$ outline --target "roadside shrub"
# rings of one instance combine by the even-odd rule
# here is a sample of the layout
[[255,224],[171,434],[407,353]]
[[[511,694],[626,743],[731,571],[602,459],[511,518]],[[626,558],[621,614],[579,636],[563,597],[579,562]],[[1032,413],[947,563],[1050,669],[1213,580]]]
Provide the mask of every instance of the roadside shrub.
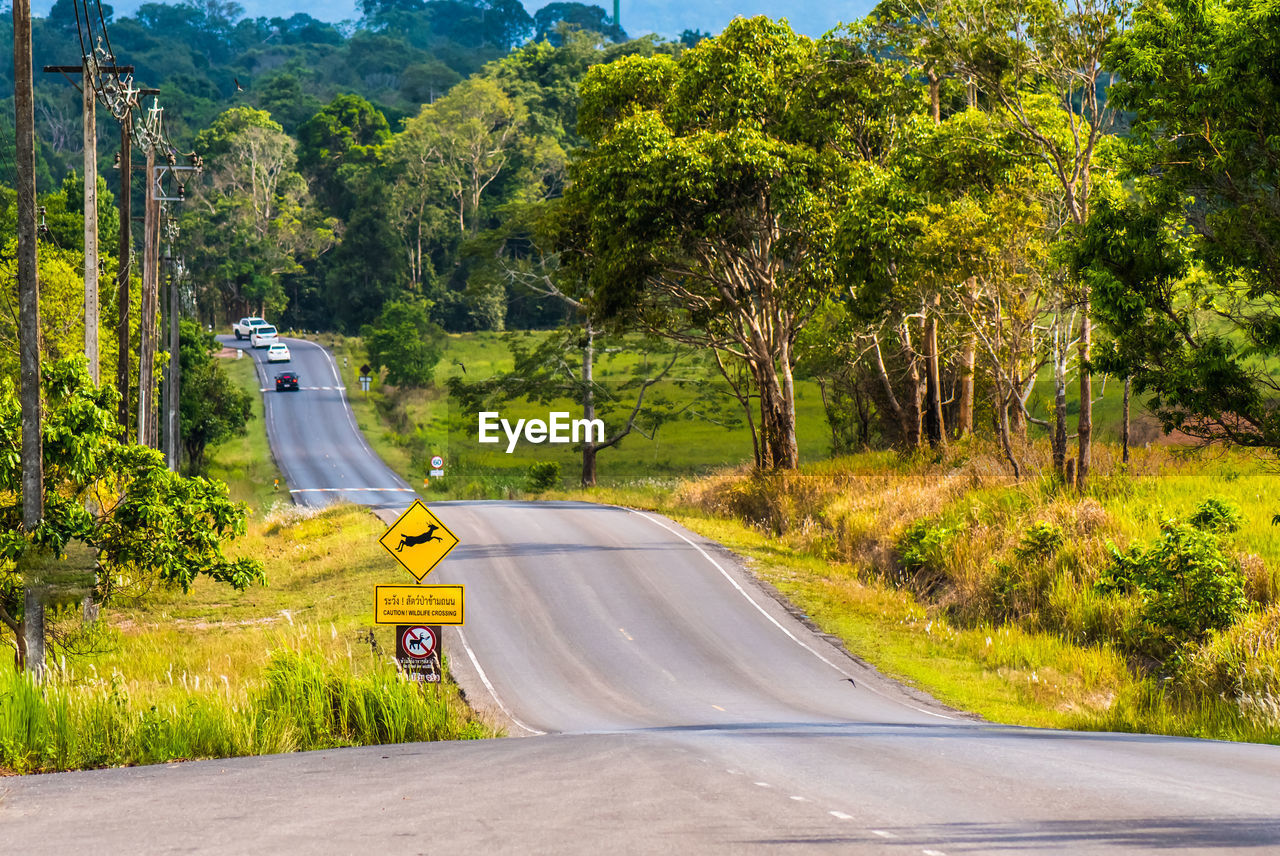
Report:
[[1021,561],[1042,561],[1053,557],[1063,545],[1065,540],[1062,528],[1044,521],[1038,521],[1025,531],[1015,551],[1015,556]]
[[990,595],[993,618],[1012,619],[1039,618],[1055,579],[1056,564],[1054,560],[1065,541],[1062,528],[1044,521],[1038,521],[1026,529],[1014,551],[1014,560],[993,561],[994,573],[989,579]]
[[944,575],[945,549],[955,530],[935,522],[920,520],[909,525],[899,539],[896,550],[902,571],[898,583],[909,583],[914,590],[923,594],[929,593],[937,587]]
[[558,486],[561,481],[561,471],[559,462],[548,461],[535,463],[530,466],[526,475],[526,485],[531,492],[541,493]]
[[1190,525],[1202,531],[1224,534],[1238,531],[1243,521],[1242,515],[1236,508],[1226,501],[1215,498],[1207,498],[1189,519]]
[[1147,547],[1135,546],[1122,553],[1110,545],[1111,562],[1097,583],[1100,591],[1125,593],[1139,597],[1141,601],[1139,638],[1127,640],[1138,650],[1158,656],[1166,655],[1182,644],[1201,640],[1211,631],[1227,628],[1248,606],[1244,590],[1244,576],[1237,559],[1225,552],[1219,536],[1176,521],[1168,521],[1162,527],[1162,535]]
[[1176,677],[1182,688],[1194,692],[1201,692],[1235,702],[1244,716],[1260,726],[1280,729],[1280,607],[1273,607],[1267,611],[1248,616],[1226,630],[1212,633],[1208,639],[1185,658]]

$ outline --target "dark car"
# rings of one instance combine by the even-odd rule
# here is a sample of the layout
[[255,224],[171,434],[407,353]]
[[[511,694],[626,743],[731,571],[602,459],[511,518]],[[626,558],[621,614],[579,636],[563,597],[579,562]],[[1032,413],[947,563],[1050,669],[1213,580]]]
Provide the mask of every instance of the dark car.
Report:
[[275,378],[276,388],[277,391],[291,390],[299,390],[299,378],[297,372],[288,371],[276,374]]

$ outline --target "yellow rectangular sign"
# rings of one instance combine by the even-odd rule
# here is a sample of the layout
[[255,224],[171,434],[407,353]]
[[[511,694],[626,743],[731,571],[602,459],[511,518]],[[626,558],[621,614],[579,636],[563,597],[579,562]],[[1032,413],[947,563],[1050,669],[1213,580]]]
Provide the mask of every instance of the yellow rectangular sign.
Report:
[[464,587],[460,585],[375,585],[375,624],[388,624],[464,625]]

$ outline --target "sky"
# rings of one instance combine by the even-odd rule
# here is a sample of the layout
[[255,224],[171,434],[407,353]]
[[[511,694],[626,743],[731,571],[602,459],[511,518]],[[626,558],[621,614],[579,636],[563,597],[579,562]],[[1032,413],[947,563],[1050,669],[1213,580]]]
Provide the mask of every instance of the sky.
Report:
[[[673,38],[685,29],[717,33],[734,17],[764,14],[773,17],[787,17],[794,29],[812,36],[819,36],[840,22],[854,20],[867,14],[876,3],[871,0],[736,0],[621,0],[620,15],[623,27],[632,37],[654,32]],[[238,0],[250,17],[287,17],[297,11],[304,11],[321,20],[339,21],[358,17],[355,0],[284,0]],[[112,4],[118,17],[130,14],[145,0],[117,0]],[[55,0],[33,0],[32,7],[35,15],[45,15]],[[531,13],[551,0],[524,0],[526,7]],[[612,0],[595,0],[607,13],[612,14]]]

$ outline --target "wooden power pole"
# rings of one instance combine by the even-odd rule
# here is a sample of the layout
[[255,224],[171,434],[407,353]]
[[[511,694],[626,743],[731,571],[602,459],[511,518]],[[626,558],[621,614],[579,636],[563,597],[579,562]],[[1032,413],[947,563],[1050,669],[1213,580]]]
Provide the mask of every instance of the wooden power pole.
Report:
[[154,447],[155,416],[154,383],[155,360],[157,351],[158,263],[160,205],[154,190],[155,147],[151,145],[147,148],[145,173],[146,191],[144,198],[144,224],[139,359],[139,389],[137,419],[139,444]]
[[118,304],[118,353],[116,386],[120,397],[118,408],[118,418],[122,439],[128,438],[132,414],[130,406],[131,392],[130,365],[131,359],[129,322],[130,318],[130,287],[132,240],[131,222],[132,168],[132,112],[126,114],[121,123],[120,161],[120,191],[118,200],[120,224],[119,231],[117,288]]
[[[29,534],[39,525],[43,517],[43,461],[40,392],[40,325],[36,212],[34,106],[30,0],[13,0],[16,155],[19,319],[18,330],[21,390],[22,432],[21,464],[22,474],[23,528]],[[25,668],[41,674],[44,666],[44,623],[43,594],[38,580],[26,579],[22,643]]]
[[90,376],[95,385],[100,382],[99,359],[99,255],[98,251],[96,85],[96,60],[90,55],[83,58],[83,75],[84,221],[84,341]]

